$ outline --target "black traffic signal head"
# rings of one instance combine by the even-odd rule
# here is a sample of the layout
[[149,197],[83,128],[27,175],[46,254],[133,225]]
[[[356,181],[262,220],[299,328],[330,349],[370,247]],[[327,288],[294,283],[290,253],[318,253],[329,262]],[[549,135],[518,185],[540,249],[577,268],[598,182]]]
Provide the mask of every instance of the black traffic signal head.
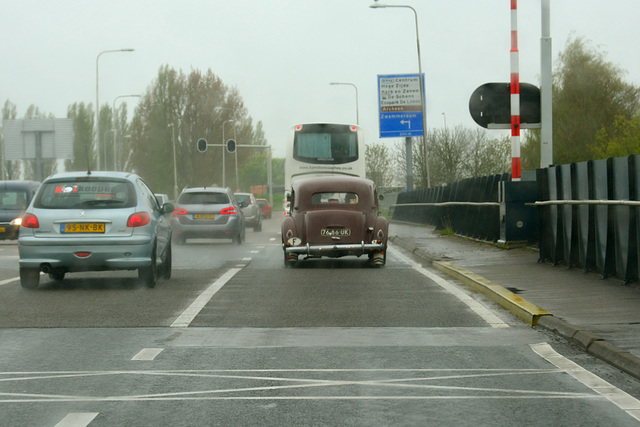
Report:
[[198,151],[204,153],[207,149],[207,143],[206,139],[202,138],[200,138],[197,142],[197,147]]
[[229,153],[234,153],[236,149],[236,142],[234,139],[230,139],[226,141],[226,148]]

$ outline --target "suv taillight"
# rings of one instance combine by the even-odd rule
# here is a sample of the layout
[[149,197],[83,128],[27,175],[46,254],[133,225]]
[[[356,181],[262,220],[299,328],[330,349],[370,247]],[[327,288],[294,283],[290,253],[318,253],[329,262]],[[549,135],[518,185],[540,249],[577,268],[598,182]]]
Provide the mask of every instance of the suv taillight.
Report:
[[127,221],[127,227],[138,227],[143,226],[149,223],[150,221],[150,217],[149,213],[145,212],[138,212],[129,216],[129,217]]
[[235,207],[231,206],[230,207],[224,208],[220,211],[221,214],[226,215],[234,215],[236,214]]
[[27,228],[39,228],[39,222],[36,216],[30,213],[26,213],[23,217],[22,219],[22,223],[21,225]]

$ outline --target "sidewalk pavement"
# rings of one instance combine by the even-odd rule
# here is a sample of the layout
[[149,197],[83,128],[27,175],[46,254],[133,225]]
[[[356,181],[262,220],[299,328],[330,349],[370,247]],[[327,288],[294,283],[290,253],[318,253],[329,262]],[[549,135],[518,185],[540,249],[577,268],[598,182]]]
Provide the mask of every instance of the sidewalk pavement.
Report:
[[494,245],[455,236],[443,236],[430,226],[406,223],[391,222],[389,232],[391,244],[403,247],[440,270],[494,299],[533,326],[546,328],[582,347],[589,353],[640,379],[640,288],[638,284],[624,285],[622,281],[614,278],[602,279],[599,274],[538,262],[538,251],[530,248],[501,249]]

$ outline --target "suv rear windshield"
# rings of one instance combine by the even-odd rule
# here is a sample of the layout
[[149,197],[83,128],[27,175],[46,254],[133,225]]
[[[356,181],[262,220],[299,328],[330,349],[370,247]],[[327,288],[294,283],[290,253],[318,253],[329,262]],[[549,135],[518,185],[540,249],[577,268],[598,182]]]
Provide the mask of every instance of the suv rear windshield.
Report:
[[128,181],[101,179],[75,179],[61,181],[52,181],[44,183],[34,203],[34,207],[49,209],[102,209],[134,207],[137,203],[136,191],[134,185]]
[[235,197],[237,202],[240,203],[246,203],[247,205],[251,204],[251,199],[250,195],[234,194],[234,198]]
[[230,204],[229,197],[224,193],[212,192],[186,192],[181,194],[178,199],[178,204]]

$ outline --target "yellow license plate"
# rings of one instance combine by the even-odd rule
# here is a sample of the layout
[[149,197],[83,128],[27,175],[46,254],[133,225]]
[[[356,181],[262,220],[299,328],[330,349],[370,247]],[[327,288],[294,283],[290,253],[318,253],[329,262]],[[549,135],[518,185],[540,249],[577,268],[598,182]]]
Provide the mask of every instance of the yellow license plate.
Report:
[[105,233],[105,223],[66,223],[62,224],[61,231],[63,233]]
[[6,228],[4,227],[0,227],[0,232],[4,233],[5,231],[6,233]]
[[194,219],[215,219],[215,215],[213,214],[194,214]]

